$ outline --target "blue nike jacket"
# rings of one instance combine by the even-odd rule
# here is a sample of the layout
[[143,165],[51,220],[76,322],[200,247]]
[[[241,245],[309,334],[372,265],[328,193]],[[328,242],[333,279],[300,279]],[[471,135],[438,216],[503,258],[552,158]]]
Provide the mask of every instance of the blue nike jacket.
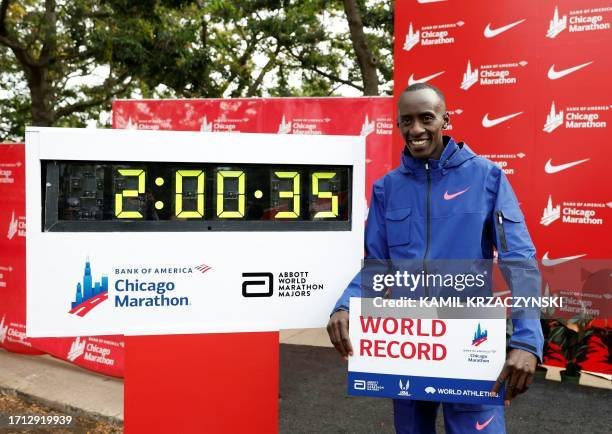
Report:
[[[478,156],[464,143],[457,143],[450,137],[444,136],[445,148],[439,160],[417,160],[404,152],[400,166],[377,181],[373,188],[365,234],[366,259],[417,260],[465,260],[492,259],[494,246],[497,250],[500,267],[506,280],[514,295],[539,297],[540,293],[540,277],[535,256],[535,249],[529,235],[515,195],[503,171],[489,160]],[[539,319],[532,315],[528,318],[517,318],[513,315],[513,329],[508,346],[533,352],[541,362],[544,341]],[[361,277],[358,273],[339,299],[333,311],[348,310],[350,297],[361,297]]]

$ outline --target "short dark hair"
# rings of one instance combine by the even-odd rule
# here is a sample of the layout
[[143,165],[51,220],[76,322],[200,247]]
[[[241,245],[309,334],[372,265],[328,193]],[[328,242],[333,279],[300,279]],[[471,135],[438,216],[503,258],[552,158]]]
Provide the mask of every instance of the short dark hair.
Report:
[[404,89],[403,93],[416,91],[420,90],[429,89],[433,91],[438,95],[442,102],[446,105],[446,100],[444,95],[440,89],[433,85],[427,83],[419,82],[420,83],[415,83],[410,85]]

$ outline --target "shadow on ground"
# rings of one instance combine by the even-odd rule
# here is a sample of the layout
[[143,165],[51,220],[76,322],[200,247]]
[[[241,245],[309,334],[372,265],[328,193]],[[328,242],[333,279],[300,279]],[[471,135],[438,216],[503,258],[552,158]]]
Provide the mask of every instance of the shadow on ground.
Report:
[[[394,433],[391,400],[376,398],[348,397],[346,390],[346,364],[332,348],[291,345],[280,345],[280,387],[279,426],[281,433]],[[612,408],[612,391],[543,380],[538,380],[530,389],[528,393],[516,399],[506,411],[507,433],[610,433],[612,424],[610,412]],[[441,412],[437,422],[439,433],[444,433]]]

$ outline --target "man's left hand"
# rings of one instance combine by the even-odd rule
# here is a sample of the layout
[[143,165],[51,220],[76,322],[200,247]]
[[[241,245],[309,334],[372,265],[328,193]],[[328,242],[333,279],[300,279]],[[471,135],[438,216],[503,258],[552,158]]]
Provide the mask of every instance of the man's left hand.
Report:
[[533,375],[535,371],[537,363],[537,359],[535,355],[527,351],[519,349],[513,349],[508,353],[504,367],[490,392],[498,393],[502,385],[506,383],[505,401],[506,405],[519,394],[523,393],[528,390],[533,381]]

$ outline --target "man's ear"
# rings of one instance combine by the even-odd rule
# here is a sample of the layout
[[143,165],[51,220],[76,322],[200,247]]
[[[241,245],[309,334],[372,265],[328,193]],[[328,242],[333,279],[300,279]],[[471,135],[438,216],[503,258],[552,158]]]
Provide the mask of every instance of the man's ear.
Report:
[[445,112],[443,116],[444,124],[444,128],[448,128],[448,127],[450,124],[450,117],[448,113],[449,112]]

